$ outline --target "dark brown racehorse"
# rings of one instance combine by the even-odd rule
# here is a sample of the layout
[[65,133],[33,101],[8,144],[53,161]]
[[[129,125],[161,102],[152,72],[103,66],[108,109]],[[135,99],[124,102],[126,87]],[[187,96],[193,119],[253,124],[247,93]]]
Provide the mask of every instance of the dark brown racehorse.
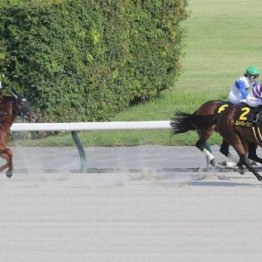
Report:
[[[192,114],[187,113],[183,112],[176,112],[175,117],[171,119],[170,124],[172,128],[172,132],[175,134],[183,133],[187,132],[191,130],[196,130],[198,134],[199,138],[195,145],[195,146],[205,154],[207,159],[207,164],[215,165],[215,158],[208,143],[208,140],[215,130],[216,126],[215,122],[210,125],[207,125],[206,121],[201,122],[202,116],[219,114],[225,110],[230,104],[224,101],[220,100],[212,100],[206,102],[202,105]],[[238,161],[229,151],[229,145],[224,139],[220,147],[220,152],[234,162],[237,163]],[[256,162],[260,162],[256,152],[257,147],[256,143],[249,143],[248,157]]]
[[[217,131],[223,137],[223,143],[228,148],[229,145],[233,146],[240,158],[238,163],[241,173],[243,173],[243,164],[256,176],[258,180],[261,180],[262,178],[254,168],[253,168],[249,159],[251,159],[262,164],[262,159],[256,155],[256,149],[258,145],[262,146],[262,112],[259,113],[259,119],[261,119],[261,123],[257,129],[250,121],[252,114],[251,108],[242,104],[238,105],[228,105],[220,112],[208,115],[194,113],[190,114],[179,112],[171,122],[172,129],[174,133],[181,133],[197,129],[202,134],[208,133],[209,134],[213,134],[209,131]],[[205,138],[201,143],[206,143],[205,139],[209,136],[202,136]]]
[[7,168],[6,176],[11,177],[13,173],[13,154],[11,150],[6,146],[8,142],[10,128],[14,121],[17,115],[18,116],[26,120],[34,123],[37,119],[37,115],[33,112],[27,99],[20,95],[16,95],[13,91],[11,96],[0,96],[0,157],[6,160],[6,163],[0,167],[0,172]]

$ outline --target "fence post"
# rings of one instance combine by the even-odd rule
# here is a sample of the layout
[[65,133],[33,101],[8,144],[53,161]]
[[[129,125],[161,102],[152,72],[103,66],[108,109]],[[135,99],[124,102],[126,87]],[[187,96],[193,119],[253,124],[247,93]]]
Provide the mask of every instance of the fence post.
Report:
[[71,131],[71,135],[76,146],[78,150],[80,157],[80,162],[81,164],[80,171],[83,173],[87,172],[87,168],[86,155],[83,147],[78,136],[77,131]]

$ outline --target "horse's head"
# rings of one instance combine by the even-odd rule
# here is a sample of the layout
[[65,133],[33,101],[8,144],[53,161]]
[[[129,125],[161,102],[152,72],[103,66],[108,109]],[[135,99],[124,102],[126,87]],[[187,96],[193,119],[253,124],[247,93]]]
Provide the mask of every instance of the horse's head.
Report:
[[38,118],[34,112],[32,110],[30,104],[26,98],[21,95],[17,95],[13,92],[12,91],[12,95],[14,99],[14,104],[13,111],[15,115],[20,117],[30,122],[36,122]]

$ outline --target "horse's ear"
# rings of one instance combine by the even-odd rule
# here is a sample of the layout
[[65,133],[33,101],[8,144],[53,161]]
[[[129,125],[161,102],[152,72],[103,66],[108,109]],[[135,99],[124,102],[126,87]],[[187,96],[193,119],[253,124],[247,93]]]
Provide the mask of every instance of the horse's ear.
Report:
[[13,89],[11,91],[12,96],[16,99],[18,99],[18,97],[15,93]]

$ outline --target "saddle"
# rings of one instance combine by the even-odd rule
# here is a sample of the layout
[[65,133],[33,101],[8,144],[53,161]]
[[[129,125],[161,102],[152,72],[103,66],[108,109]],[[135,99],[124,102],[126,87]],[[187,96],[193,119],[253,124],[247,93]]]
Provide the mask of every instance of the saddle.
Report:
[[258,126],[262,121],[262,106],[255,107],[251,107],[249,106],[245,103],[241,103],[237,105],[238,109],[237,109],[235,125],[240,126],[247,127]]

